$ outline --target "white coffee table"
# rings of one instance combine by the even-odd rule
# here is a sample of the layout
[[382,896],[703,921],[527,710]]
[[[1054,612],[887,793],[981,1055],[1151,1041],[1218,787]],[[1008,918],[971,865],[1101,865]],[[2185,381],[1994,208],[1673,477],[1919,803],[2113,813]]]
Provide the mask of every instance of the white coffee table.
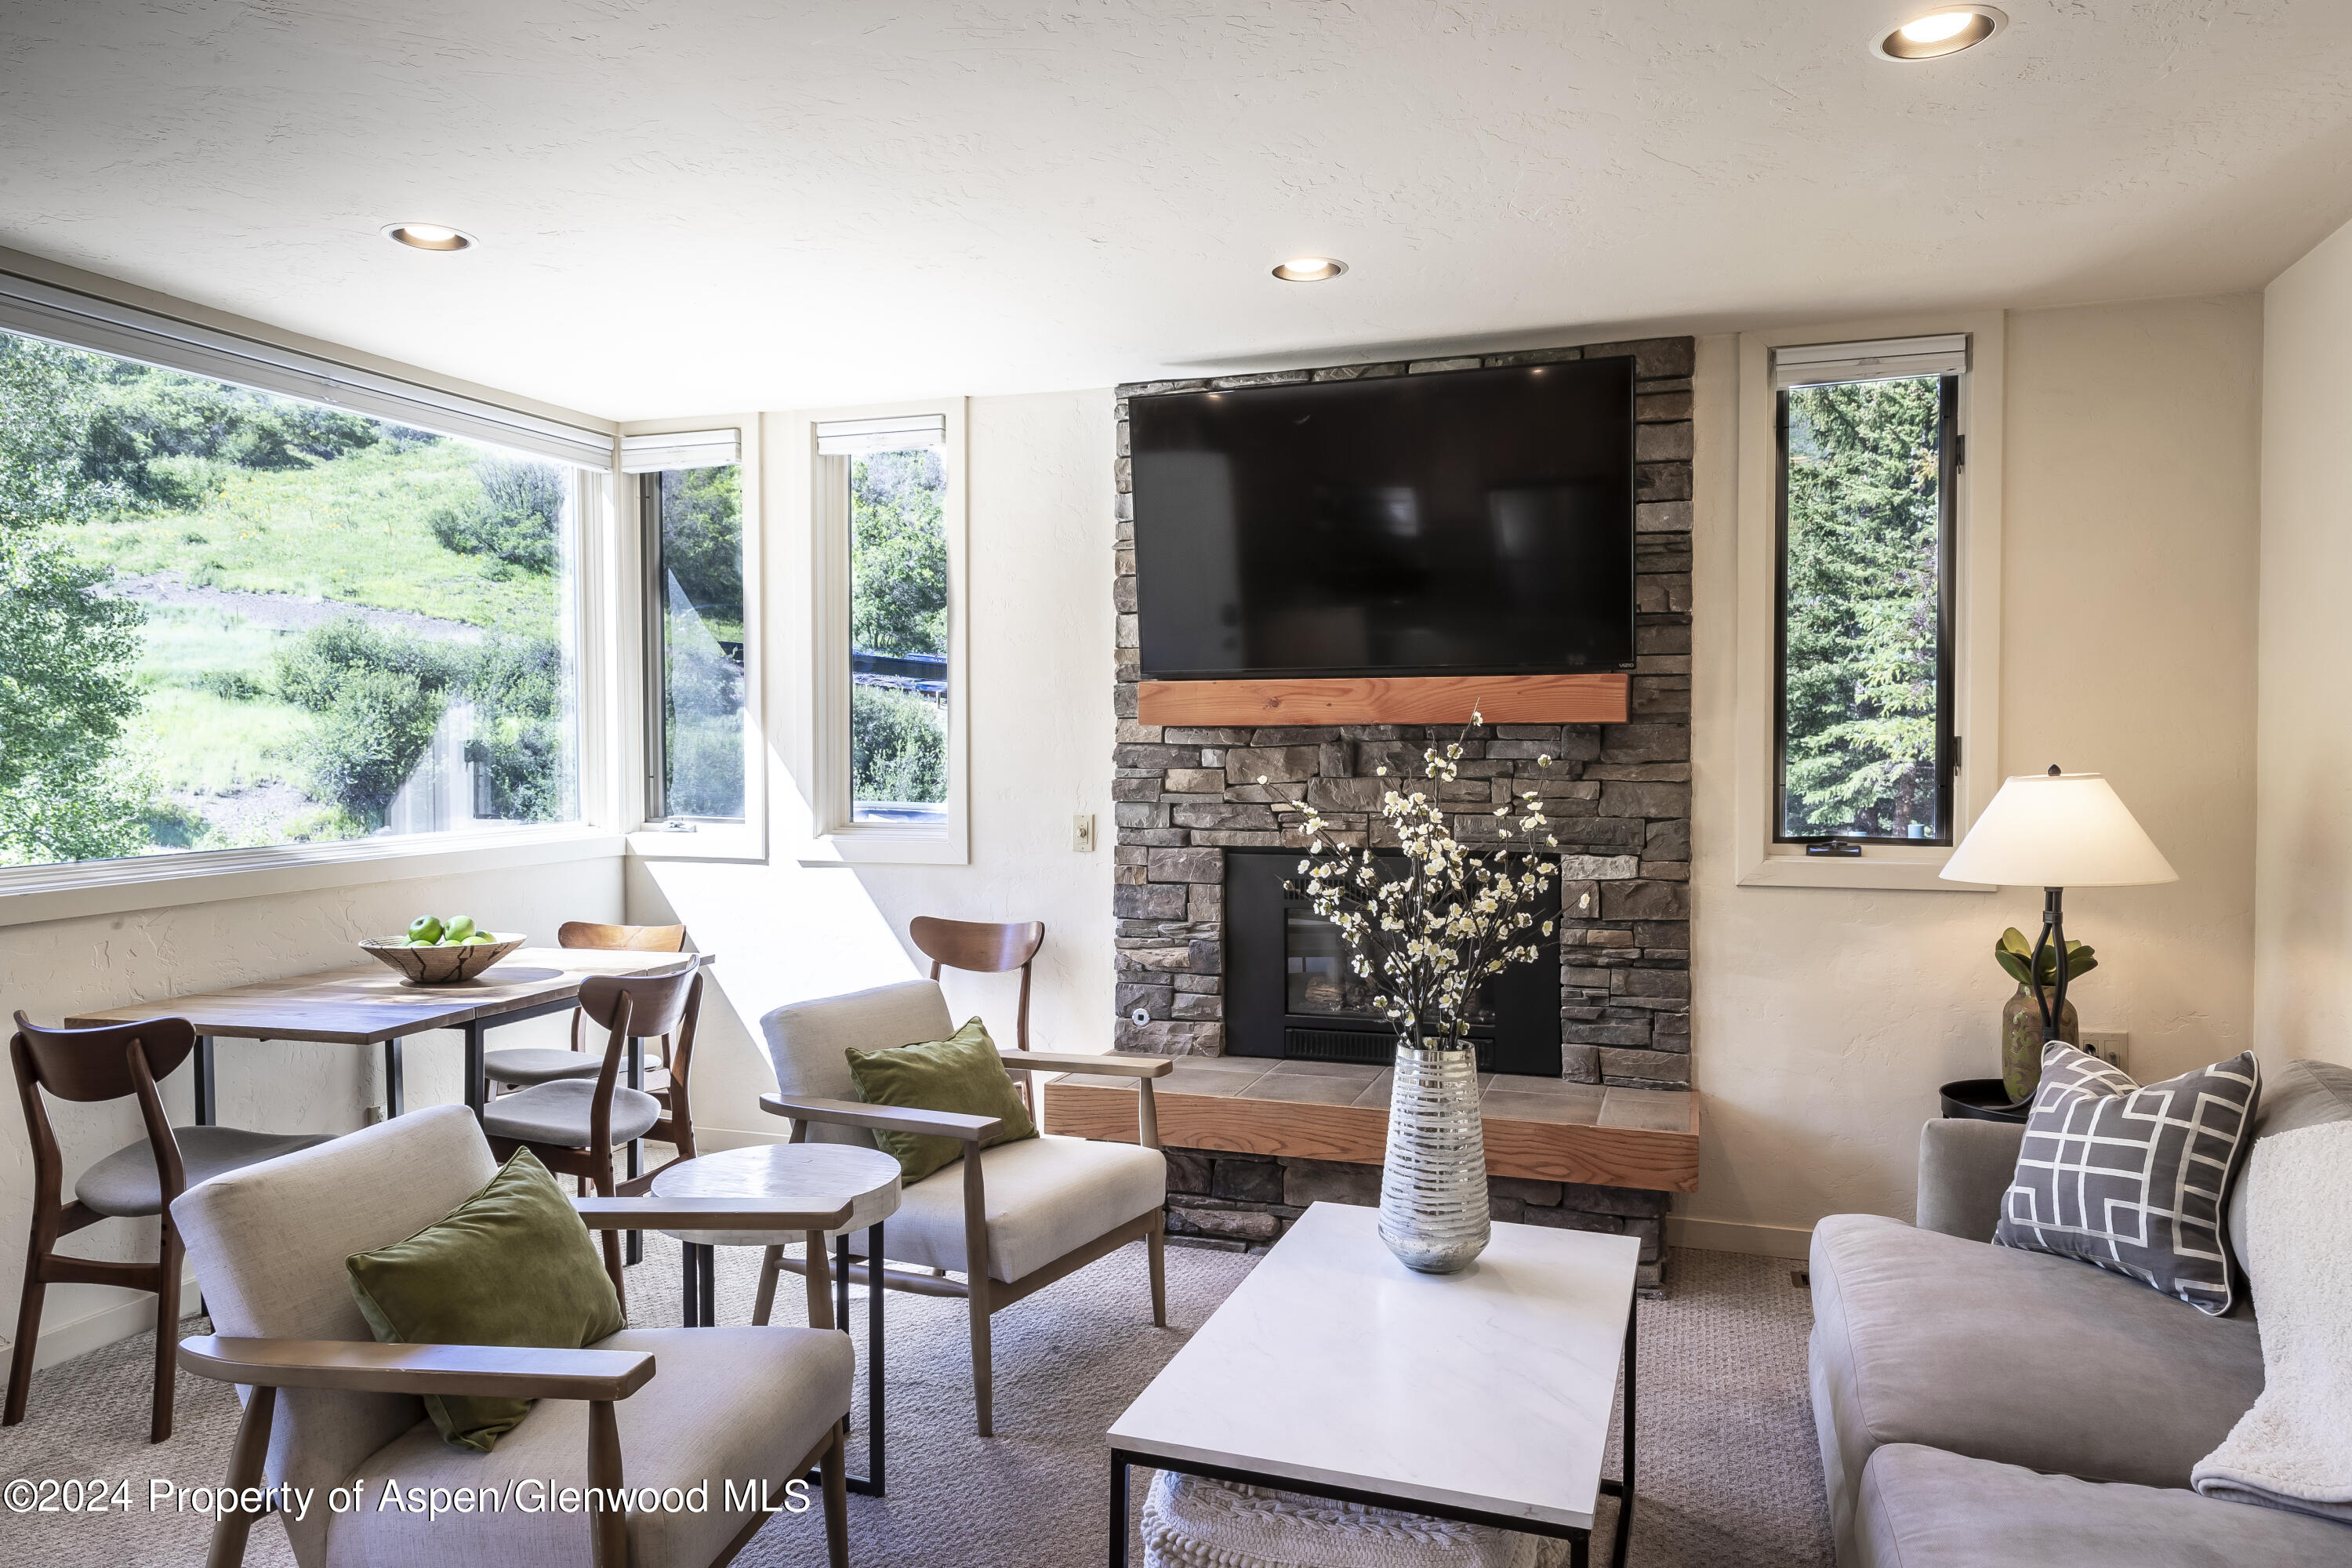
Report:
[[[1640,1244],[1634,1237],[1496,1223],[1489,1247],[1471,1268],[1453,1276],[1418,1275],[1397,1262],[1377,1237],[1374,1209],[1325,1203],[1313,1205],[1110,1428],[1109,1563],[1125,1568],[1129,1538],[1128,1469],[1139,1465],[1570,1540],[1575,1568],[1586,1565],[1598,1495],[1620,1496],[1612,1561],[1622,1564],[1634,1495],[1634,1287]],[[1622,1482],[1600,1474],[1621,1360],[1624,1370]]]
[[[655,1175],[650,1191],[665,1199],[740,1200],[748,1206],[785,1194],[814,1206],[850,1205],[850,1220],[828,1233],[807,1232],[811,1327],[847,1329],[849,1273],[848,1236],[870,1228],[868,1257],[880,1257],[884,1222],[899,1205],[901,1167],[893,1156],[875,1149],[847,1144],[804,1142],[757,1145],[713,1152],[667,1165]],[[739,1231],[668,1231],[683,1246],[683,1319],[689,1327],[715,1325],[715,1248],[720,1246],[782,1247],[791,1233],[745,1228]],[[868,1474],[847,1479],[852,1490],[881,1496],[884,1489],[884,1290],[868,1285]],[[830,1233],[835,1245],[832,1306],[824,1301],[824,1239]]]

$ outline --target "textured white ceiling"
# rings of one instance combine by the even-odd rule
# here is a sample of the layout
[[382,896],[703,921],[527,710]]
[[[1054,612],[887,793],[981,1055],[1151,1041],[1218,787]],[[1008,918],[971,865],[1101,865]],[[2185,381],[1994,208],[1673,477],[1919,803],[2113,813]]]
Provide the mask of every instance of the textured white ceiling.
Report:
[[[1885,63],[1865,44],[1928,0],[7,0],[0,24],[0,244],[477,381],[618,418],[1031,389],[1642,323],[1716,326],[1948,301],[2060,302],[2257,287],[2352,213],[2352,5],[2344,0],[2009,0],[2013,26],[1989,46],[1930,65]],[[485,242],[456,258],[401,251],[375,232],[395,218],[454,223]],[[1354,270],[1328,285],[1280,285],[1266,268],[1298,251],[1339,255]]]

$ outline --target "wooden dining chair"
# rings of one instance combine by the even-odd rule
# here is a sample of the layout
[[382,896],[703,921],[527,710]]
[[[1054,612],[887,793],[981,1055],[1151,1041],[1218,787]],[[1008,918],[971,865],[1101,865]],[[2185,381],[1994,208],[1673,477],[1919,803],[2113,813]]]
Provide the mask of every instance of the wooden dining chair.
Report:
[[[16,1426],[25,1417],[47,1285],[98,1284],[153,1292],[158,1301],[151,1441],[163,1442],[171,1436],[184,1248],[168,1207],[182,1193],[215,1176],[329,1141],[329,1135],[278,1135],[215,1126],[171,1127],[156,1085],[192,1054],[196,1038],[191,1023],[170,1017],[86,1029],[54,1029],[37,1026],[19,1010],[9,1049],[34,1156],[32,1226],[2,1425]],[[45,1104],[43,1092],[65,1101],[90,1103],[135,1099],[147,1136],[98,1161],[78,1179],[72,1202],[63,1201],[63,1160]],[[56,1250],[61,1238],[110,1217],[162,1216],[160,1243],[155,1262],[107,1261],[63,1256]]]
[[[918,916],[910,922],[909,934],[917,948],[931,960],[929,978],[938,982],[943,967],[986,973],[1020,971],[1015,1047],[1024,1053],[1031,1049],[1028,1026],[1033,959],[1042,946],[1045,931],[1043,922],[974,922]],[[1037,1108],[1028,1070],[1013,1069],[1011,1073],[1024,1107],[1034,1115]]]
[[[656,1137],[677,1145],[680,1160],[695,1156],[688,1089],[702,986],[699,962],[690,957],[673,968],[645,974],[592,977],[583,984],[579,998],[581,1014],[607,1031],[598,1072],[593,1080],[570,1078],[543,1082],[488,1101],[481,1113],[481,1127],[501,1162],[520,1147],[530,1147],[550,1171],[586,1178],[603,1197],[648,1193],[655,1171],[623,1181],[614,1175],[614,1151],[639,1138]],[[670,1078],[672,1105],[667,1115],[656,1097],[620,1082],[630,1041],[674,1036],[677,1043]],[[602,1237],[607,1268],[617,1291],[622,1289],[619,1233],[608,1231]]]
[[[520,1047],[488,1051],[484,1056],[485,1078],[488,1083],[520,1088],[568,1078],[593,1079],[602,1058],[584,1046],[585,1015],[577,1011],[572,1015],[571,1049]],[[688,931],[683,924],[644,926],[569,921],[558,928],[557,944],[563,949],[682,952]],[[660,1047],[660,1067],[666,1070],[671,1067],[672,1040],[664,1036]],[[657,1082],[648,1090],[662,1099],[666,1087]]]

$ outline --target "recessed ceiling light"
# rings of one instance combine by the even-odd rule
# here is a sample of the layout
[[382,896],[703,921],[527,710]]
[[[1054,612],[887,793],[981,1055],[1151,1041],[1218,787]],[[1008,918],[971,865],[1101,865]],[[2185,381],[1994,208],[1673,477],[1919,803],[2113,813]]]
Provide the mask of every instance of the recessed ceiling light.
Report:
[[1944,5],[1900,26],[1875,41],[1872,50],[1883,58],[1901,61],[1913,61],[1940,58],[1964,50],[1989,39],[2008,23],[2004,13],[1989,5]]
[[1346,264],[1334,258],[1320,257],[1295,257],[1273,268],[1273,276],[1284,281],[1308,282],[1329,280],[1348,270]]
[[419,222],[386,224],[380,232],[386,237],[407,247],[428,251],[444,252],[461,251],[472,247],[477,242],[471,236],[450,226]]

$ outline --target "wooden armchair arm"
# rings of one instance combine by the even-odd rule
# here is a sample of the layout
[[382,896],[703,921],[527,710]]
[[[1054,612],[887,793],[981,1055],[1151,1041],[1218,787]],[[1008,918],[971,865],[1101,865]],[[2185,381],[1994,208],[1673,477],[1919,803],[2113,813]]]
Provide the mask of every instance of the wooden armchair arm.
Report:
[[1129,1053],[1097,1055],[1078,1053],[1051,1053],[1000,1048],[999,1055],[1007,1069],[1034,1069],[1140,1079],[1159,1079],[1171,1072],[1174,1058]]
[[241,1338],[205,1335],[181,1341],[181,1364],[199,1375],[252,1386],[320,1388],[344,1391],[606,1401],[628,1397],[656,1374],[655,1357],[648,1352],[471,1345],[415,1344]]
[[830,1231],[848,1223],[855,1205],[825,1206],[815,1200],[786,1195],[762,1199],[734,1197],[574,1197],[574,1206],[590,1230],[597,1230]]
[[773,1094],[761,1096],[760,1104],[769,1113],[801,1121],[884,1131],[950,1137],[971,1143],[980,1143],[1003,1130],[1002,1119],[801,1096]]

